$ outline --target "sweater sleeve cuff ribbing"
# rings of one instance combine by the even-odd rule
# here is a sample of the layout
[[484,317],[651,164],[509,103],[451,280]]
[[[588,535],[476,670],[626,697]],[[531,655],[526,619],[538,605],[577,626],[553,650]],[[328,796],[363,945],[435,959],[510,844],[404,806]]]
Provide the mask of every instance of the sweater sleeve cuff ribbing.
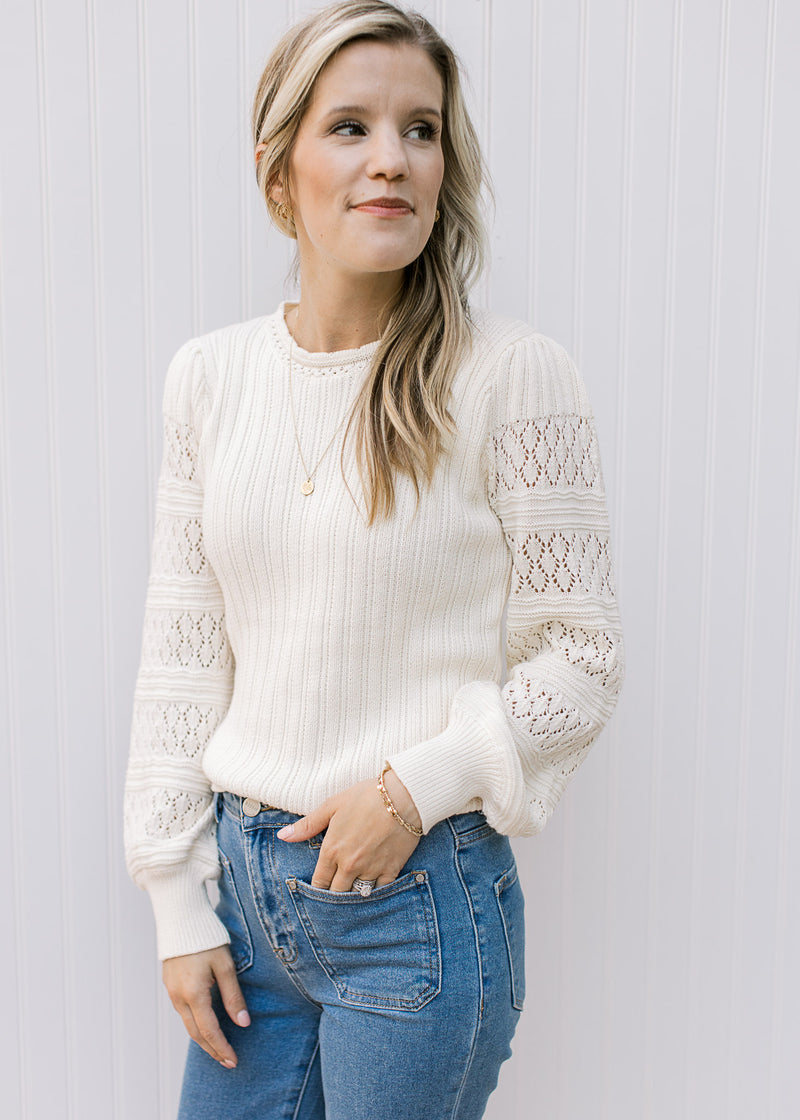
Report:
[[423,831],[427,833],[438,821],[472,808],[476,798],[480,799],[490,824],[499,832],[513,835],[519,814],[514,805],[514,791],[523,786],[520,764],[505,714],[500,688],[492,682],[476,681],[462,686],[453,698],[450,721],[441,733],[386,759],[413,799],[421,818]]
[[142,883],[150,898],[156,922],[158,954],[160,960],[213,948],[231,942],[228,932],[211,905],[204,880],[198,880],[192,868],[181,865],[161,872],[152,871],[142,876]]

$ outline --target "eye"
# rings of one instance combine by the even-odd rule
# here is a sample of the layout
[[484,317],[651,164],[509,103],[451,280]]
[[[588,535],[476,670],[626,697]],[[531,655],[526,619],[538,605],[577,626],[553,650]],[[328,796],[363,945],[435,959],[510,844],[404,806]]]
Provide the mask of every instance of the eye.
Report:
[[338,123],[331,131],[334,134],[345,136],[351,136],[364,135],[365,131],[364,127],[358,122],[350,120]]
[[409,131],[410,138],[429,142],[435,139],[438,134],[438,127],[428,122],[417,122]]

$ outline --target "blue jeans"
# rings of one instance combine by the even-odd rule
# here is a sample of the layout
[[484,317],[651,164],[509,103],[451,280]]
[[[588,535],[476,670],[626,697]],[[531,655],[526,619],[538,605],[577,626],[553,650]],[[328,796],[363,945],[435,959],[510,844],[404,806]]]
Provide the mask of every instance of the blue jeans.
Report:
[[193,1041],[189,1047],[179,1117],[186,1120],[479,1120],[509,1050],[524,996],[524,944],[523,899],[509,840],[495,832],[477,812],[450,817],[425,835],[397,879],[364,898],[355,892],[337,893],[310,886],[323,835],[292,844],[275,839],[277,830],[298,816],[269,808],[252,818],[242,814],[240,797],[227,793],[217,795],[218,842],[222,867],[218,912],[231,935],[231,951],[252,1021],[246,1029],[232,1023],[213,989],[215,1011],[239,1058],[236,1070],[225,1070]]

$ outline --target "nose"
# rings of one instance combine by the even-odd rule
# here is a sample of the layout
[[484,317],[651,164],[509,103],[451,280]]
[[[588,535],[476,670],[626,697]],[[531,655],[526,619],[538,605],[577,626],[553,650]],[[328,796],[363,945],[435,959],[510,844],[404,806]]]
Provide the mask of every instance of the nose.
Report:
[[401,179],[408,177],[408,160],[402,136],[398,134],[396,130],[391,128],[375,129],[372,134],[367,164],[367,173],[370,178],[384,177],[388,180]]

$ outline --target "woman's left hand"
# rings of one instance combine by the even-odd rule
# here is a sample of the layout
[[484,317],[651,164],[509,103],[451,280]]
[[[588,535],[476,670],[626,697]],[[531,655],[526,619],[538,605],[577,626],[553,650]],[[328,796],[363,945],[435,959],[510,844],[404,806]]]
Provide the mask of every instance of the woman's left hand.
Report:
[[[377,787],[377,779],[367,779],[328,799],[314,811],[278,832],[278,838],[291,842],[305,841],[326,829],[311,886],[341,892],[351,891],[354,879],[376,880],[377,887],[393,882],[417,846],[420,839],[401,826],[387,811]],[[419,827],[420,819],[410,795],[392,770],[388,770],[384,777],[386,788],[400,815],[409,823]]]

